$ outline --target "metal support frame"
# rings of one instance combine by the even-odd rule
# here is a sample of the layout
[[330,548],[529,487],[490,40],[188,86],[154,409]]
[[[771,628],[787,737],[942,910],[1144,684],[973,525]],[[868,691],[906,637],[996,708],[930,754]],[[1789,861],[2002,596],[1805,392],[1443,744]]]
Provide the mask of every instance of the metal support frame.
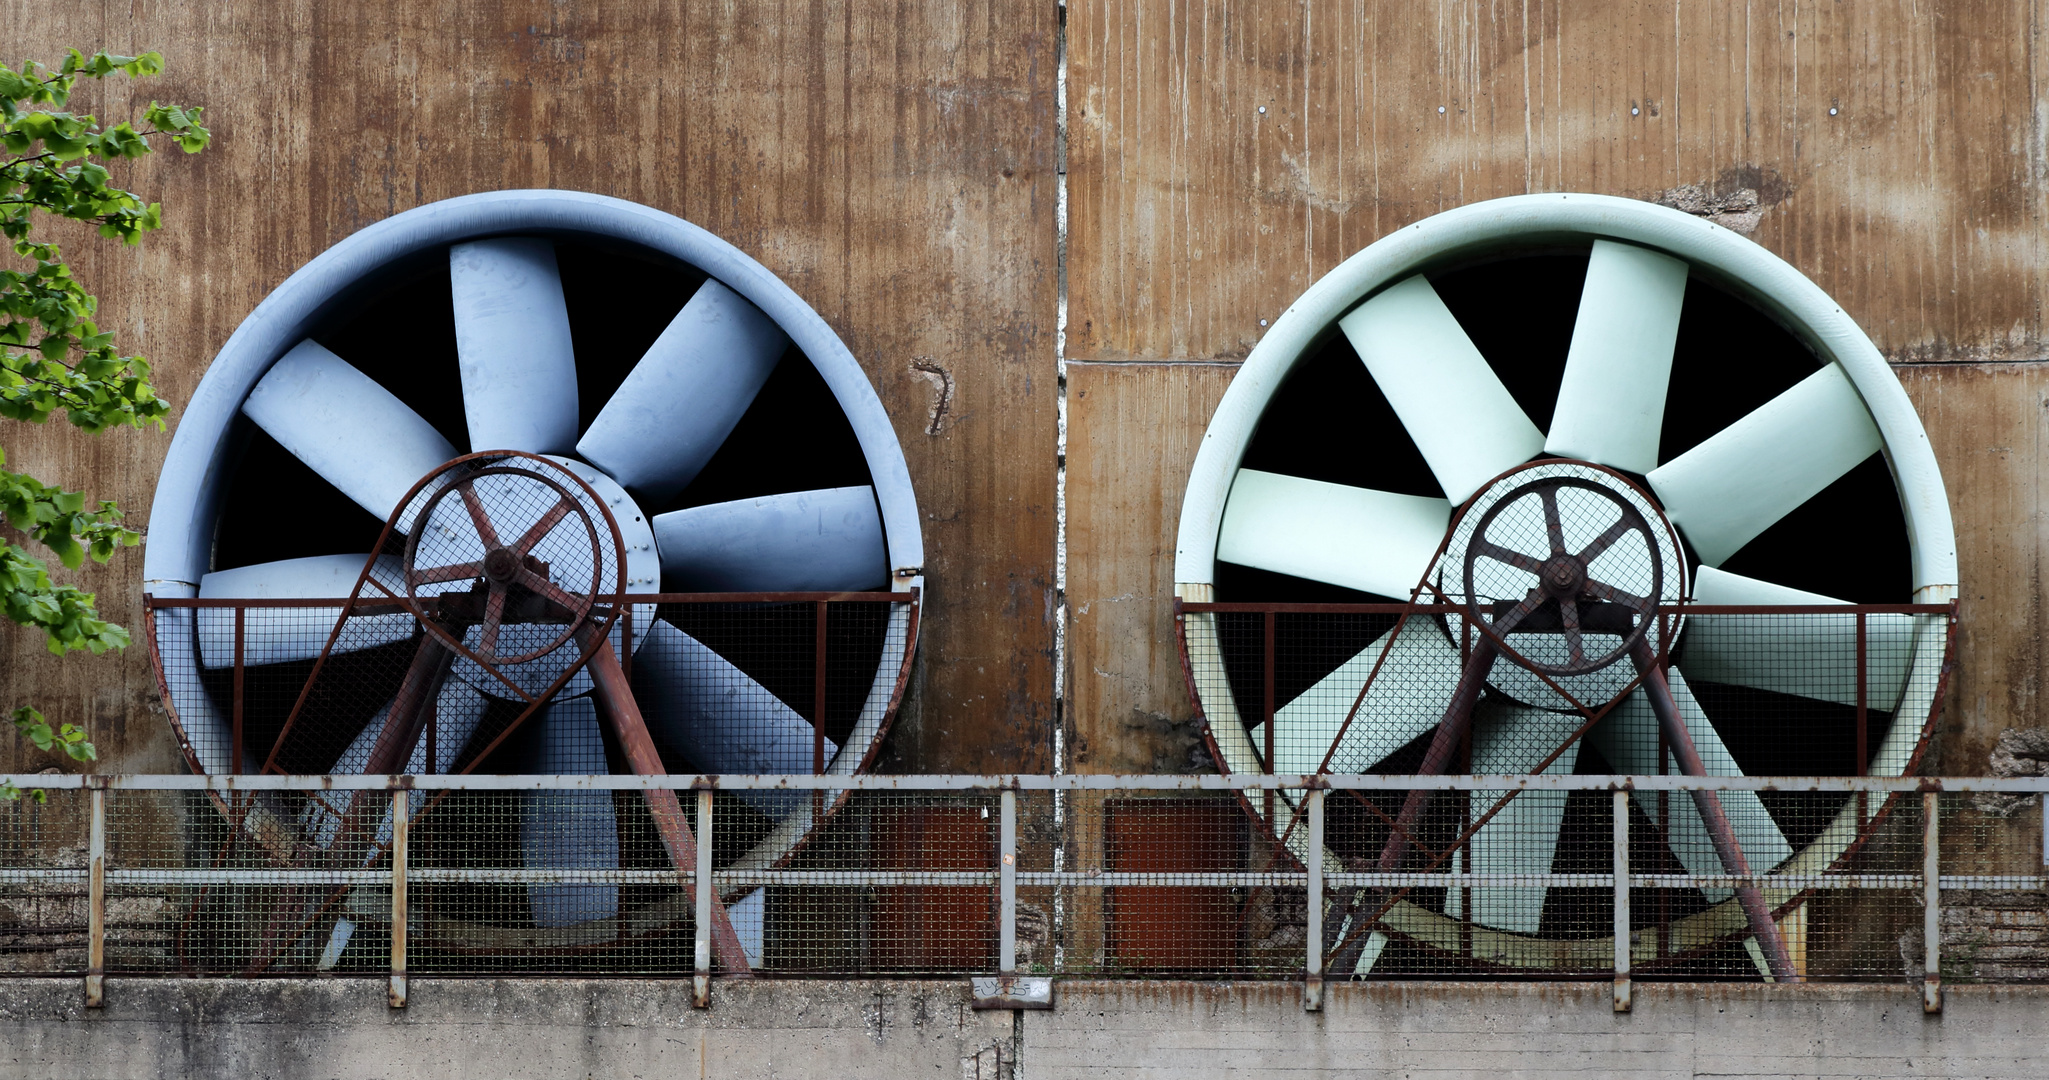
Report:
[[1632,920],[1630,903],[1629,812],[1630,792],[1622,790],[1612,792],[1614,902],[1613,922],[1614,948],[1613,1011],[1624,1014],[1632,1010],[1631,964]]
[[1940,969],[1940,910],[1939,837],[1940,810],[1938,793],[1928,792],[1923,794],[1923,905],[1924,965],[1923,1004],[1925,1014],[1942,1013],[1943,1003]]
[[98,1008],[104,1005],[105,944],[106,936],[106,787],[100,775],[86,776],[89,789],[88,882],[88,947],[87,972],[84,981],[84,1003],[87,1008]]
[[[697,797],[696,837],[684,877],[695,912],[695,1002],[707,1005],[714,966],[719,891],[764,886],[944,886],[994,888],[997,901],[999,975],[977,981],[978,1008],[1050,1008],[1050,980],[1017,974],[1017,889],[1021,887],[1157,887],[1157,874],[1023,868],[1018,865],[1019,790],[1300,790],[1305,844],[1300,868],[1175,874],[1175,884],[1192,887],[1305,888],[1304,1009],[1321,1008],[1325,972],[1334,965],[1323,933],[1332,919],[1332,891],[1442,886],[1449,880],[1443,871],[1364,872],[1330,868],[1323,858],[1328,790],[1435,791],[1501,790],[1608,791],[1612,802],[1613,862],[1608,873],[1459,873],[1456,880],[1469,886],[1592,887],[1612,889],[1614,1007],[1629,1009],[1633,961],[1631,888],[1728,888],[1783,892],[1853,889],[1922,890],[1926,1009],[1942,1011],[1941,889],[2049,890],[2049,874],[1941,874],[1941,793],[2049,794],[2049,778],[1608,776],[1565,774],[1493,776],[1272,775],[780,776],[222,776],[18,774],[2,777],[25,791],[84,791],[89,815],[86,866],[0,868],[0,884],[81,885],[88,894],[85,1000],[93,1008],[104,1002],[108,887],[184,885],[312,885],[391,889],[390,1004],[403,1007],[408,985],[409,887],[412,883],[524,884],[534,880],[523,868],[410,866],[413,790],[624,790],[668,794],[687,785]],[[1922,795],[1923,863],[1918,872],[1633,873],[1629,856],[1631,796],[1644,791],[1820,791]],[[764,867],[715,871],[712,862],[715,792],[719,790],[951,792],[996,791],[1001,803],[998,861],[985,869],[946,871]],[[390,791],[390,867],[320,864],[255,869],[229,866],[109,868],[108,797],[116,791]],[[546,871],[550,883],[668,884],[677,882],[676,869],[652,868]]]
[[1304,858],[1306,877],[1305,902],[1305,971],[1303,1004],[1305,1011],[1321,1011],[1323,1007],[1324,868],[1323,859],[1325,848],[1325,791],[1315,787],[1305,797],[1307,812],[1307,853]]
[[372,791],[404,789],[419,791],[658,790],[789,790],[930,792],[1021,791],[1224,791],[1316,788],[1383,792],[1434,791],[1582,791],[1915,793],[2040,795],[2049,792],[2049,777],[1803,776],[1722,776],[1582,774],[1471,774],[1413,775],[1387,774],[969,774],[735,775],[668,773],[658,775],[608,774],[441,774],[225,775],[0,773],[0,778],[23,790],[204,791],[224,794],[251,791]]
[[1016,791],[1006,788],[1000,794],[999,865],[998,869],[999,937],[999,976],[1010,977],[1016,976],[1017,846],[1017,816]]
[[391,934],[388,1003],[391,1008],[403,1008],[407,1005],[408,986],[407,963],[409,911],[407,894],[410,829],[409,791],[402,788],[391,792],[392,837],[391,846]]
[[[998,914],[998,975],[971,978],[971,1008],[977,1010],[1052,1009],[1052,979],[1046,976],[1020,977],[1016,970],[1016,889],[1021,876],[1018,871],[1016,783],[1001,787],[999,794],[999,846],[994,878],[997,886]],[[944,876],[972,876],[917,872],[913,873],[923,883]],[[1024,876],[1035,880],[1050,876],[1040,873]],[[1055,872],[1054,877],[1082,877]],[[987,875],[978,875],[984,879],[977,883],[986,884]]]
[[695,853],[694,894],[693,1007],[708,1008],[710,1004],[713,907],[717,893],[713,878],[713,789],[704,787],[697,790],[696,823],[697,844]]

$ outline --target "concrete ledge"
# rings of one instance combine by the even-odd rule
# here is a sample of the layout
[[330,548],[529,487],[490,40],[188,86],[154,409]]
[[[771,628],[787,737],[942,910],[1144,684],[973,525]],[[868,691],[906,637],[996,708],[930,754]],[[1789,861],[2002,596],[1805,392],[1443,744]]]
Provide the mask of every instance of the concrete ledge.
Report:
[[1020,1040],[1020,1074],[1034,1080],[1104,1074],[1101,1063],[1114,1060],[1122,1077],[1210,1076],[1484,1077],[2008,1077],[2036,1079],[2049,1072],[2049,986],[1950,988],[1943,1016],[1924,1015],[1918,987],[1890,986],[1635,983],[1633,1013],[1614,1014],[1609,985],[1584,983],[1327,983],[1322,1013],[1302,1012],[1300,987],[1292,984],[1070,982],[1059,985],[1056,1011],[1026,1016]]
[[1015,1057],[1013,1015],[971,1011],[966,980],[938,982],[753,980],[717,983],[713,1009],[693,1010],[689,980],[414,980],[405,1010],[387,1007],[383,980],[108,980],[106,1008],[84,1009],[78,980],[0,980],[0,1078],[71,1080],[166,1077],[319,1078],[326,1080],[548,1077],[930,1077],[991,1076]]
[[85,1010],[76,980],[0,980],[0,1078],[213,1077],[421,1078],[426,1077],[997,1077],[1342,1075],[1351,1077],[1672,1076],[2040,1077],[2049,1054],[2049,987],[1951,987],[1944,1016],[1924,1017],[1914,987],[1636,984],[1636,1012],[1616,1016],[1603,984],[1384,983],[1331,985],[1323,1013],[1302,1012],[1299,986],[1279,983],[1065,982],[1052,1012],[974,1013],[966,981],[721,981],[711,1011],[692,1010],[688,982],[601,980],[418,980],[408,1009],[387,1009],[381,980],[109,980],[106,1009]]

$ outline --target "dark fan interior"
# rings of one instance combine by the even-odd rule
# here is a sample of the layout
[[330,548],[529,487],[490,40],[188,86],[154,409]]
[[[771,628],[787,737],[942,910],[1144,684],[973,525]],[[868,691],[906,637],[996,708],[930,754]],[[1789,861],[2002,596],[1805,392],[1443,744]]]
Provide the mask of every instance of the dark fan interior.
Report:
[[[1443,490],[1344,336],[1334,332],[1297,366],[1273,397],[1245,452],[1243,467],[1392,492],[1443,497]],[[1729,571],[1855,602],[1900,603],[1911,594],[1910,561],[1903,514],[1884,459],[1875,455],[1751,542],[1722,566]],[[1802,342],[1741,298],[1697,277],[1688,282],[1662,432],[1660,460],[1671,460],[1813,373],[1820,362]],[[1588,262],[1586,253],[1544,252],[1465,265],[1429,275],[1433,285],[1515,399],[1540,429],[1550,424]],[[1216,580],[1219,599],[1345,602],[1366,600],[1366,594],[1220,562]]]
[[[737,427],[692,484],[673,500],[640,508],[651,515],[696,505],[795,491],[871,483],[858,440],[834,397],[807,357],[794,348],[780,362]],[[460,450],[468,445],[456,349],[452,295],[445,258],[421,258],[393,270],[383,289],[353,297],[316,327],[312,337],[399,397]],[[578,364],[580,426],[586,428],[650,345],[705,279],[701,272],[681,264],[558,240],[556,250]],[[236,432],[244,447],[217,523],[214,570],[313,555],[369,551],[383,525],[244,419]]]
[[[359,290],[334,304],[310,336],[395,394],[460,450],[468,450],[446,251],[434,251],[387,269],[375,288]],[[640,507],[649,515],[722,501],[871,482],[859,441],[830,389],[802,351],[789,349],[735,429],[689,487],[669,501]],[[690,266],[642,253],[558,239],[555,246],[578,366],[580,427],[585,429],[706,276]],[[315,473],[254,424],[242,419],[233,436],[241,448],[217,521],[213,567],[218,570],[299,557],[371,551],[384,525]],[[720,635],[716,615],[669,608],[662,612],[808,718],[814,710],[809,612],[756,620],[775,631]],[[881,656],[882,632],[876,618],[838,606],[828,627],[827,734],[843,742],[852,728]],[[321,772],[331,766],[351,737],[395,691],[387,679],[350,678],[331,665],[320,681],[357,687],[321,707],[349,714],[303,718],[291,741],[292,771]],[[252,669],[249,678],[264,689],[250,697],[247,746],[268,748],[311,668],[309,662]],[[402,672],[413,645],[407,641],[361,656],[379,672]],[[493,713],[483,723],[471,751],[486,745],[512,718]],[[509,767],[521,748],[517,735],[483,766]],[[225,703],[230,692],[226,670],[207,673],[208,690]]]

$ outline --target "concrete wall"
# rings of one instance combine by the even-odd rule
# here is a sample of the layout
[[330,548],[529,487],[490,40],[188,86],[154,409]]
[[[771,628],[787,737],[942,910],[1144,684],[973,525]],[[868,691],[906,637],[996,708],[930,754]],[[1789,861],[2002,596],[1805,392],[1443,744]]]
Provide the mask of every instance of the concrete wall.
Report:
[[962,982],[721,982],[709,1012],[691,1009],[688,983],[609,981],[421,981],[404,1011],[386,1008],[380,983],[350,980],[307,982],[113,981],[105,1010],[84,1010],[74,980],[17,980],[0,985],[0,1078],[199,1077],[929,1077],[1030,1080],[1077,1076],[1280,1076],[1312,1072],[1364,1077],[1677,1076],[2040,1077],[2049,988],[1952,987],[1943,1016],[1924,1016],[1915,988],[1640,984],[1634,1014],[1615,1016],[1602,985],[1380,984],[1332,988],[1323,1014],[1304,1013],[1294,985],[1158,982],[1061,984],[1054,1012],[973,1013]]

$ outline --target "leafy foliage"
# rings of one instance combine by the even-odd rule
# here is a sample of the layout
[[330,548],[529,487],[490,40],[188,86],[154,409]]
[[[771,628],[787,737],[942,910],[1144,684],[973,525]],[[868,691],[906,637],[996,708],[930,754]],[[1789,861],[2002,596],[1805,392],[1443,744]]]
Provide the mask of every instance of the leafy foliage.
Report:
[[[163,430],[171,406],[153,388],[145,358],[123,354],[94,321],[98,301],[73,275],[58,245],[32,237],[39,214],[93,225],[101,236],[132,245],[163,224],[160,206],[114,184],[108,165],[150,154],[152,136],[167,139],[189,154],[203,150],[211,140],[198,108],[152,102],[143,112],[142,129],[125,120],[104,128],[95,116],[66,111],[78,81],[120,75],[138,79],[162,73],[161,54],[130,56],[72,51],[54,71],[31,61],[17,71],[0,64],[0,230],[21,264],[0,271],[0,417],[41,424],[57,413],[88,434],[119,426]],[[65,567],[77,570],[88,556],[100,564],[141,537],[122,526],[119,507],[7,469],[0,449],[0,510],[9,525],[54,554]],[[53,654],[125,648],[127,631],[98,617],[93,594],[51,581],[44,563],[19,544],[0,545],[0,611],[17,624],[42,630]],[[60,748],[78,761],[94,757],[92,745],[69,724],[54,732],[36,711],[23,705],[13,713],[16,728],[42,750]]]
[[[42,751],[60,750],[74,760],[81,761],[91,760],[97,757],[96,748],[86,739],[85,732],[66,722],[54,730],[41,713],[31,707],[21,706],[12,711],[12,720],[18,732]],[[0,780],[0,801],[10,801],[19,798],[19,790],[8,781]],[[47,802],[47,792],[41,789],[31,791],[31,798],[38,803]]]

